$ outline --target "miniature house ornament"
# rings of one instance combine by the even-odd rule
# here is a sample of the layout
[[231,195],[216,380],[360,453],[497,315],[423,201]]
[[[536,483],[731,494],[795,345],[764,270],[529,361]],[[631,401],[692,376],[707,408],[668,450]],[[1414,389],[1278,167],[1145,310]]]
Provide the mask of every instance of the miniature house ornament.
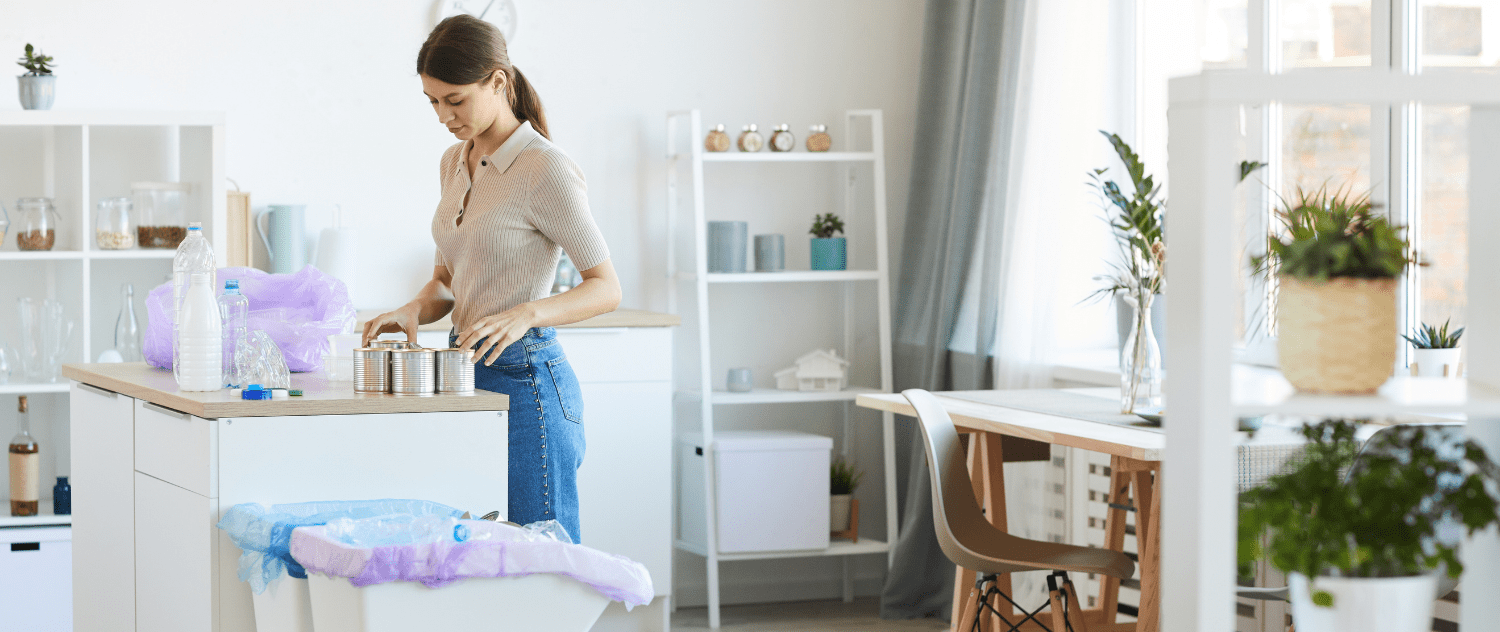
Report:
[[839,357],[833,349],[815,350],[800,357],[795,362],[795,366],[779,370],[775,374],[778,389],[785,390],[824,392],[835,392],[843,390],[847,384],[847,369],[850,363]]

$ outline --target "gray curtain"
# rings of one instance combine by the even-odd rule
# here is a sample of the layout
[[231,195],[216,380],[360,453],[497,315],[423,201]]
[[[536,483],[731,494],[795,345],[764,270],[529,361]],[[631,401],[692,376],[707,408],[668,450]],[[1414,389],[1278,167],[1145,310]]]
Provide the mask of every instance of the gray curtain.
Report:
[[[915,148],[900,278],[896,287],[895,382],[897,389],[966,390],[990,388],[989,360],[1000,299],[998,277],[1004,204],[1017,108],[1026,0],[929,0],[926,6]],[[881,595],[882,618],[950,617],[955,569],[938,547],[932,520],[930,487],[919,435],[910,421],[898,421],[896,438],[901,529],[891,570]],[[978,314],[975,349],[950,351],[962,298],[967,287],[977,287]],[[977,284],[970,284],[970,273],[980,274]]]

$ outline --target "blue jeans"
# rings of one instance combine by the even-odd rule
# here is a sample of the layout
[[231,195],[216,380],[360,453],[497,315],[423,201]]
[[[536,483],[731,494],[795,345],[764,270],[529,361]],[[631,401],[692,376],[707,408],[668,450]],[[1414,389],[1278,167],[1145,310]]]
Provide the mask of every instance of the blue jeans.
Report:
[[[577,477],[585,452],[582,397],[579,383],[552,328],[531,328],[521,339],[507,347],[491,366],[485,366],[483,356],[475,367],[475,386],[479,389],[506,394],[509,398],[508,499],[507,520],[524,525],[553,518],[564,526],[575,543],[581,543]],[[450,335],[450,344],[456,344],[456,336]]]

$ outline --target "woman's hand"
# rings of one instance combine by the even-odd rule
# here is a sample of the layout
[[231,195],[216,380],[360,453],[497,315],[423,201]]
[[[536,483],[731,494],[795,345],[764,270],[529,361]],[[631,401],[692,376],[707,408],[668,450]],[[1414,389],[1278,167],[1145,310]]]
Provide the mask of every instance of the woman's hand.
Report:
[[391,333],[404,332],[410,344],[415,345],[417,340],[417,331],[419,324],[420,306],[414,302],[392,311],[382,314],[366,322],[362,337],[362,346],[367,347],[371,341],[383,333]]
[[479,320],[458,335],[457,348],[470,350],[484,338],[484,346],[470,352],[470,362],[474,361],[488,353],[484,363],[489,366],[512,344],[521,339],[536,321],[535,309],[528,302],[508,310]]

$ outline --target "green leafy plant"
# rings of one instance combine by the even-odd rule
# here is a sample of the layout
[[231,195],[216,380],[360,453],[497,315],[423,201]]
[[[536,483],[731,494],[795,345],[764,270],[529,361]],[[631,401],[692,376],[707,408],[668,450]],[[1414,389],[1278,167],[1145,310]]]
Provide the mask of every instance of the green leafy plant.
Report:
[[1326,183],[1317,190],[1296,189],[1290,202],[1283,198],[1276,213],[1281,233],[1267,236],[1267,254],[1251,258],[1256,271],[1267,274],[1276,269],[1281,274],[1306,279],[1353,278],[1378,279],[1398,277],[1413,259],[1409,243],[1402,235],[1403,228],[1392,225],[1386,217],[1375,213],[1368,194],[1354,195],[1348,185],[1330,191]]
[[852,494],[862,478],[863,472],[858,471],[841,456],[837,456],[831,461],[830,476],[830,493],[833,495]]
[[844,230],[844,223],[839,217],[832,213],[828,213],[823,215],[815,215],[814,221],[811,228],[810,233],[816,237],[821,238],[831,238],[837,233],[842,233]]
[[17,64],[26,69],[26,76],[43,76],[52,74],[52,70],[51,66],[53,57],[40,54],[39,50],[34,53],[33,45],[29,43],[25,45],[24,53],[24,57],[18,59]]
[[1116,134],[1099,130],[1111,144],[1124,166],[1132,186],[1132,193],[1126,194],[1118,183],[1104,178],[1109,168],[1095,169],[1089,173],[1091,187],[1098,192],[1106,209],[1105,219],[1114,233],[1120,256],[1110,264],[1114,272],[1098,278],[1107,285],[1094,292],[1092,296],[1114,295],[1122,292],[1155,294],[1163,290],[1163,274],[1166,252],[1163,240],[1163,219],[1166,201],[1161,198],[1160,186],[1151,175],[1145,174],[1145,166],[1131,147]]
[[[1304,425],[1302,433],[1307,440],[1305,460],[1268,479],[1265,484],[1240,495],[1238,550],[1241,576],[1249,576],[1249,563],[1264,557],[1283,572],[1298,572],[1310,578],[1326,575],[1349,577],[1397,577],[1423,574],[1445,563],[1449,574],[1456,577],[1463,571],[1454,546],[1435,538],[1439,521],[1454,518],[1470,535],[1500,521],[1495,486],[1500,480],[1500,469],[1472,439],[1456,445],[1441,445],[1432,430],[1419,425],[1400,426],[1375,436],[1360,457],[1355,424],[1343,419]],[[1322,591],[1312,596],[1319,605],[1331,605],[1332,596]],[[1260,536],[1269,531],[1268,544],[1262,549]]]
[[1449,334],[1449,321],[1445,320],[1444,324],[1439,328],[1424,323],[1414,331],[1412,336],[1401,335],[1417,349],[1449,349],[1457,347],[1465,328],[1461,327]]

